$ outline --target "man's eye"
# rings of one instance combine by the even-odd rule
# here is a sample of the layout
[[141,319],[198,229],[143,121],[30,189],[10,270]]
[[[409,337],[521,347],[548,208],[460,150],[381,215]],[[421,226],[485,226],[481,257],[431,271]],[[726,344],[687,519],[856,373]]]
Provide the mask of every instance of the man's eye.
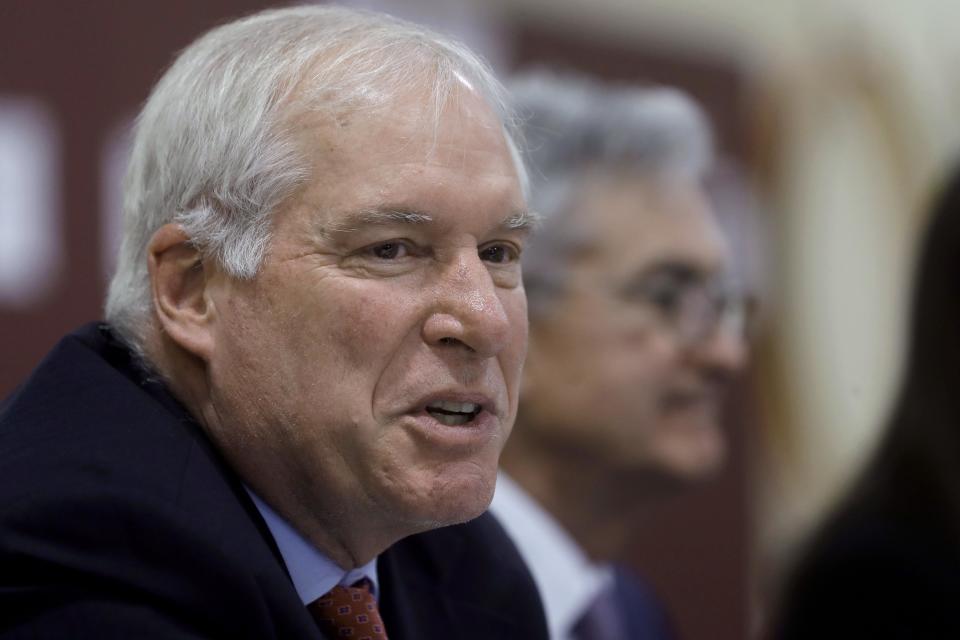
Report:
[[662,279],[654,279],[633,283],[622,290],[623,295],[626,300],[655,307],[661,312],[669,315],[677,312],[682,303],[687,288],[675,282]]
[[410,253],[408,247],[403,243],[396,241],[391,241],[372,246],[369,251],[377,258],[383,260],[393,260],[407,256]]
[[685,291],[679,288],[673,287],[662,287],[660,288],[652,288],[648,293],[648,301],[662,311],[669,314],[677,312],[681,304]]
[[509,245],[501,244],[496,244],[481,248],[479,252],[480,257],[485,261],[497,264],[504,264],[516,261],[518,257],[519,253],[516,248]]

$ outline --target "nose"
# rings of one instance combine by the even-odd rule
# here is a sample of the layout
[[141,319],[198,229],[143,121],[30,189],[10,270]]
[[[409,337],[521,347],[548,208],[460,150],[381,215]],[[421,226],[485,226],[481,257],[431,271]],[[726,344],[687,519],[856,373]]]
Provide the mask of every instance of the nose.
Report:
[[725,326],[721,323],[694,348],[694,357],[703,367],[726,377],[733,375],[741,371],[746,364],[749,353],[747,341],[742,331],[732,329]]
[[437,347],[455,349],[487,358],[495,356],[509,344],[513,328],[490,273],[476,252],[462,251],[451,264],[441,272],[436,288],[436,296],[433,307],[423,325],[423,338],[429,344]]

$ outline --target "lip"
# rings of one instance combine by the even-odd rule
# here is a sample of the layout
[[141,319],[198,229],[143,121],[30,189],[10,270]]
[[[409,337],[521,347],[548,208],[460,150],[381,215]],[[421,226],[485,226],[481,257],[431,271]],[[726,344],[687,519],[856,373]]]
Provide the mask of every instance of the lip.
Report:
[[[426,412],[427,406],[436,402],[444,401],[448,401],[460,403],[471,403],[481,406],[481,413],[487,412],[493,415],[500,415],[499,407],[489,394],[452,391],[450,392],[437,392],[423,397],[414,403],[407,412],[412,413]],[[466,427],[470,425],[462,425]]]
[[722,402],[722,395],[719,390],[707,389],[676,389],[664,395],[664,403],[666,407],[676,409],[688,409],[696,407],[708,407],[714,409],[718,408]]
[[[475,393],[456,391],[432,393],[419,399],[403,412],[402,421],[407,425],[421,438],[435,445],[451,449],[475,449],[486,444],[499,434],[501,425],[500,408],[490,395],[483,393]],[[480,411],[469,423],[462,425],[447,425],[440,422],[426,410],[428,405],[444,400],[461,403],[472,403],[481,406]]]

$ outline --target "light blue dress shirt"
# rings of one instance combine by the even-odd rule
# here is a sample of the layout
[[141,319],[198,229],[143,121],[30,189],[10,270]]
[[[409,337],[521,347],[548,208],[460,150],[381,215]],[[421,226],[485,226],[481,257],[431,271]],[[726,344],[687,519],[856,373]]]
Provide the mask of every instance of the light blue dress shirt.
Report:
[[294,586],[304,605],[311,603],[337,585],[349,586],[362,579],[366,578],[371,582],[373,595],[379,599],[379,590],[375,558],[363,566],[349,570],[343,569],[323,554],[251,490],[247,488],[248,492],[266,523],[275,540],[293,582]]

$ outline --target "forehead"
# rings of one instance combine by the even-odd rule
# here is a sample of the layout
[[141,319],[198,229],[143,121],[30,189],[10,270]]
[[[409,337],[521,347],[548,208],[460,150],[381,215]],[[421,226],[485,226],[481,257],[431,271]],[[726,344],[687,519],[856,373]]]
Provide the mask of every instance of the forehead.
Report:
[[585,240],[584,259],[598,268],[615,271],[639,271],[659,263],[668,263],[686,266],[697,272],[709,275],[725,269],[728,261],[728,247],[711,208],[701,187],[693,181],[631,172],[597,172],[586,175],[580,186],[570,217],[570,223],[578,226]]
[[332,215],[381,208],[385,205],[427,213],[436,218],[437,213],[464,205],[466,199],[475,198],[475,206],[492,206],[498,209],[519,211],[525,208],[517,170],[499,118],[481,97],[462,84],[456,84],[439,106],[429,90],[413,88],[390,100],[388,104],[365,108],[361,106],[335,114],[317,113],[301,118],[301,139],[311,160],[312,170],[304,195],[318,209]]

